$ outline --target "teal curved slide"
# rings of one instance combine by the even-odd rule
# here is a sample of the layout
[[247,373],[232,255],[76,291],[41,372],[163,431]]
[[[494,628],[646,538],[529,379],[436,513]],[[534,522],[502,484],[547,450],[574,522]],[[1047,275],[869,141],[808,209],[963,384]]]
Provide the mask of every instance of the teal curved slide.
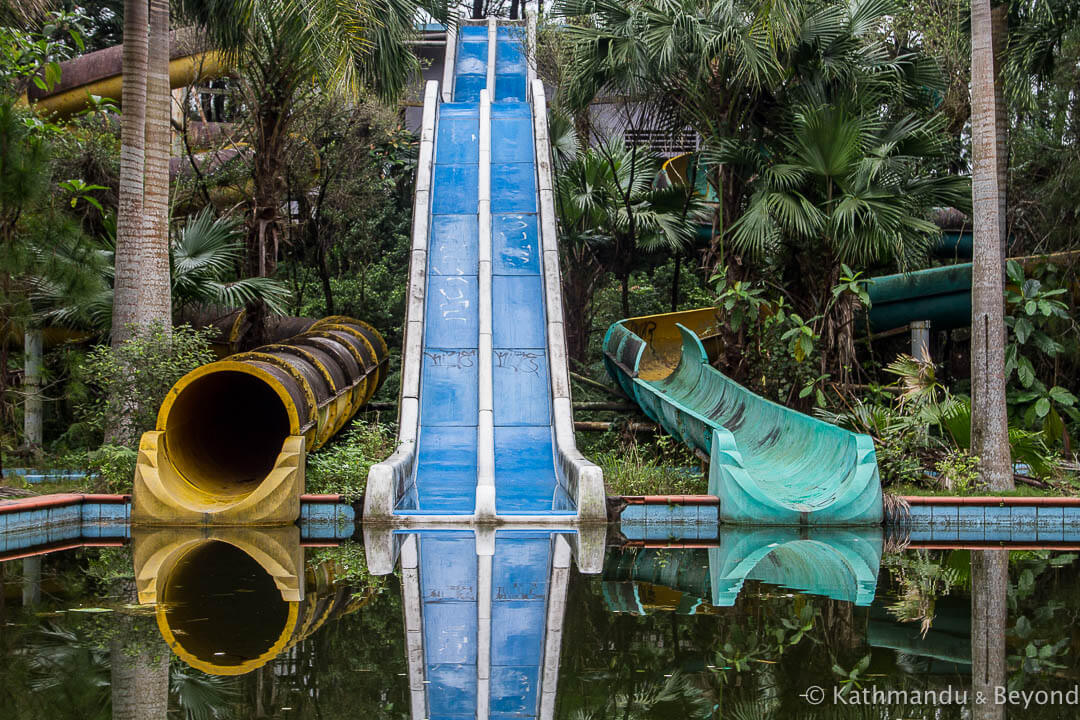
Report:
[[871,525],[883,522],[881,489],[873,441],[868,435],[854,433],[761,398],[724,375],[712,365],[699,333],[712,345],[719,339],[708,334],[716,328],[715,309],[705,309],[619,321],[610,327],[604,341],[605,363],[610,374],[643,411],[672,435],[709,458],[709,492],[720,499],[719,517],[722,522],[755,525]]

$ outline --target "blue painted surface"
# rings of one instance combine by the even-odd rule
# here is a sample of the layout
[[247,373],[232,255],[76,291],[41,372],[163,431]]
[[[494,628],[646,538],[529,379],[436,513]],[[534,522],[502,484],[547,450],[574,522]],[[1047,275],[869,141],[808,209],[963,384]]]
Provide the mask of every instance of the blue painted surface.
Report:
[[497,532],[492,568],[491,639],[491,670],[490,711],[492,715],[511,714],[519,718],[536,716],[538,712],[538,692],[546,626],[547,598],[552,538],[547,532]]
[[[547,530],[523,531],[497,531],[491,564],[490,598],[481,595],[481,563],[489,559],[477,557],[476,540],[472,531],[430,530],[413,533],[418,541],[419,589],[422,618],[424,679],[430,718],[476,718],[481,702],[486,700],[488,716],[524,720],[538,716],[546,636],[554,533]],[[478,617],[481,602],[490,599],[490,666],[478,668],[481,626]],[[488,698],[477,697],[480,673],[490,677]]]
[[461,242],[461,238],[476,237],[478,232],[477,215],[436,215],[432,220],[430,242],[429,271],[430,275],[476,275],[478,266],[478,249],[476,243]]
[[494,216],[492,221],[493,245],[492,253],[493,263],[493,272],[497,275],[531,275],[540,276],[541,270],[539,255],[540,247],[536,214],[503,214]]
[[[424,345],[421,372],[420,422],[414,480],[394,510],[400,514],[468,515],[474,511],[477,459],[479,317],[478,312],[478,264],[479,93],[486,85],[487,47],[486,27],[463,26],[459,30],[453,102],[438,105],[429,232]],[[458,686],[455,673],[442,669],[433,681],[467,694],[470,690]],[[475,695],[475,674],[471,692]],[[445,714],[433,707],[431,712]]]
[[432,214],[475,214],[478,210],[478,164],[441,165],[436,163],[433,171]]
[[[478,196],[479,92],[486,84],[488,42],[486,26],[464,25],[458,33],[453,102],[438,106],[428,256],[424,349],[421,372],[420,424],[415,479],[395,508],[398,514],[469,514],[474,510],[477,462],[479,290]],[[536,170],[531,106],[526,100],[527,62],[522,28],[500,27],[497,34],[495,99],[491,111],[492,309],[496,511],[501,514],[573,513],[573,503],[559,482],[551,431],[552,420],[540,240],[538,232]]]
[[[130,503],[108,503],[84,502],[76,504],[33,510],[0,514],[0,553],[40,548],[45,551],[49,546],[64,542],[130,538]],[[356,511],[346,503],[301,503],[300,535],[303,540],[344,540],[352,537],[355,531]]]
[[525,39],[523,30],[519,27],[501,27],[497,29],[496,50],[496,84],[495,101],[524,101],[526,97],[527,62],[525,51]]
[[535,168],[532,162],[506,162],[497,164],[493,163],[491,167],[491,180],[492,192],[491,205],[493,213],[535,213],[537,209],[536,200],[537,199]]
[[419,534],[420,594],[423,618],[425,664],[429,712],[431,716],[470,715],[468,708],[476,708],[477,688],[477,612],[478,570],[473,533],[468,531]]
[[28,484],[38,484],[46,482],[64,482],[74,480],[80,480],[86,477],[86,473],[81,471],[54,469],[14,468],[6,468],[1,475],[5,478],[13,478]]
[[[445,427],[429,427],[420,435],[417,463],[415,504],[409,510],[425,513],[468,514],[472,512],[472,502],[475,492],[477,464],[476,454],[477,440],[477,429],[475,425],[470,427],[449,426]],[[470,502],[461,502],[461,498],[470,498]]]
[[311,539],[344,540],[352,537],[356,528],[356,512],[351,506],[344,503],[301,503],[300,532],[303,539]]

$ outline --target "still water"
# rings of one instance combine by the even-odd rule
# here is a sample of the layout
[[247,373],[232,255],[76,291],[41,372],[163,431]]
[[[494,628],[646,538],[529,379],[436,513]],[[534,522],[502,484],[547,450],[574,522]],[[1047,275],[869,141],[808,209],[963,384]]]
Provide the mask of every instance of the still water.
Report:
[[370,538],[368,557],[360,540],[333,547],[302,547],[295,529],[276,531],[237,530],[217,537],[166,530],[139,533],[123,546],[79,548],[4,562],[0,612],[0,718],[380,718],[509,720],[683,718],[1078,718],[1080,580],[1076,553],[1063,549],[924,549],[862,531],[798,536],[770,531],[724,532],[712,543],[632,543],[613,530],[598,539],[540,531],[429,531]]

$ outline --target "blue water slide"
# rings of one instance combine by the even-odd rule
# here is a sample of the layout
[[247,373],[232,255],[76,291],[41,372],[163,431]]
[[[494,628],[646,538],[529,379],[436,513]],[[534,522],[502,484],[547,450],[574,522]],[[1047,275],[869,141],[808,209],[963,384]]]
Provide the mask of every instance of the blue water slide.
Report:
[[399,448],[392,457],[370,469],[364,519],[392,523],[478,519],[605,519],[603,486],[599,468],[581,457],[574,443],[563,322],[543,84],[534,80],[528,50],[534,25],[462,24],[448,34],[447,69],[441,94],[433,81],[426,90],[417,181],[399,422]]
[[413,718],[499,718],[524,720],[541,717],[550,718],[553,713],[571,552],[567,536],[547,530],[463,530],[436,529],[402,534],[402,575],[412,711]]

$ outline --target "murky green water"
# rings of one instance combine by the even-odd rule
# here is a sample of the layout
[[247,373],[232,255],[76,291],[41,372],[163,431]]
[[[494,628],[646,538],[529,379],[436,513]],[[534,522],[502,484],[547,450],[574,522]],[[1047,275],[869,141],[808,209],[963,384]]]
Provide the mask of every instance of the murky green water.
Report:
[[[4,562],[0,644],[0,717],[7,718],[489,718],[612,718],[946,718],[991,717],[1071,718],[1078,717],[1080,583],[1076,554],[1057,550],[903,550],[882,555],[875,583],[844,589],[844,573],[818,559],[808,568],[778,550],[757,557],[734,592],[720,548],[606,547],[602,574],[582,575],[559,543],[535,533],[497,536],[493,549],[466,535],[397,537],[400,554],[393,574],[379,578],[367,574],[362,545],[292,550],[254,532],[245,542],[192,544],[70,550],[43,556],[39,581],[28,562],[29,585],[24,588],[22,560]],[[973,694],[1000,685],[1005,707]],[[819,583],[818,595],[791,591],[811,581]],[[1005,667],[993,660],[1004,642]]]

